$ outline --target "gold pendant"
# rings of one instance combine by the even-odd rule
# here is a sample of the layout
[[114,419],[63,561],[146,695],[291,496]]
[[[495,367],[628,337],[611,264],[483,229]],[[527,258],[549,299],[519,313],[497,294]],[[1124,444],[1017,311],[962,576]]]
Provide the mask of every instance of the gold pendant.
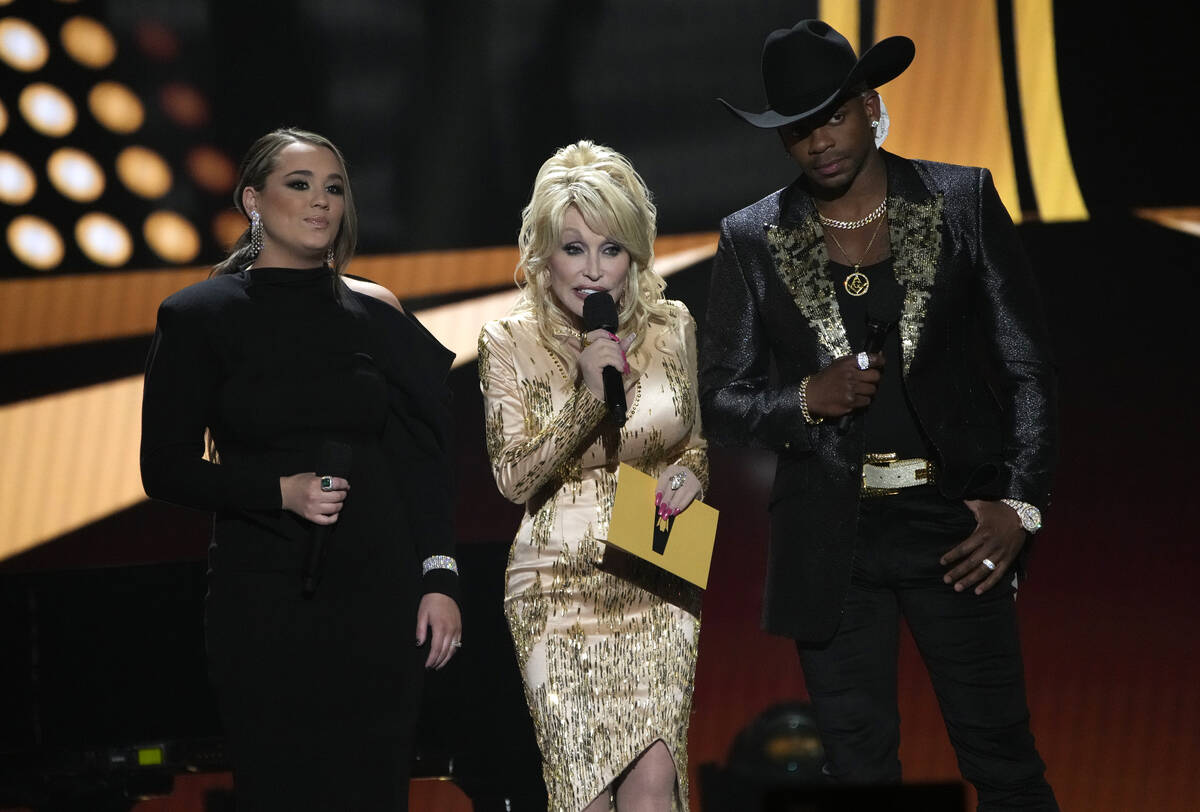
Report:
[[858,270],[858,266],[855,266],[854,270],[845,277],[843,281],[843,285],[847,293],[852,296],[858,297],[864,295],[868,292],[870,283],[869,278]]

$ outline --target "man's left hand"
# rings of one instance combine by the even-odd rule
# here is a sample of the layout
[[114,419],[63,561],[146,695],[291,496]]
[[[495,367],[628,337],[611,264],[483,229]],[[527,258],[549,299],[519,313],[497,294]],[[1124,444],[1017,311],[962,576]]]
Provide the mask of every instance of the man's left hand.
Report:
[[[976,518],[977,524],[971,535],[944,555],[939,562],[944,566],[956,565],[942,578],[946,584],[954,584],[954,590],[960,592],[973,586],[976,595],[982,594],[1002,581],[1015,562],[1026,540],[1026,533],[1016,512],[1000,501],[976,500],[964,500],[964,504],[970,509]],[[987,566],[985,560],[994,565],[994,569]]]

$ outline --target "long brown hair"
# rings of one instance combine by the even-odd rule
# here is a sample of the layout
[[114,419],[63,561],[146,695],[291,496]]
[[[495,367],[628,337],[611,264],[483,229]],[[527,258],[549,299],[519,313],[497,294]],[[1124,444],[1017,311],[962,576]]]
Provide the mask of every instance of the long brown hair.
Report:
[[[248,186],[262,191],[270,174],[277,168],[281,151],[291,144],[304,143],[330,150],[337,160],[340,172],[344,179],[344,211],[341,224],[333,245],[334,255],[333,270],[340,274],[353,255],[356,246],[358,230],[357,214],[345,160],[341,152],[328,138],[312,132],[295,128],[281,128],[262,136],[250,147],[242,161],[238,182],[233,196],[235,208],[249,219],[249,214],[243,207],[243,192]],[[252,262],[254,257],[250,244],[250,229],[248,226],[237,240],[228,256],[214,266],[211,276],[239,272]]]

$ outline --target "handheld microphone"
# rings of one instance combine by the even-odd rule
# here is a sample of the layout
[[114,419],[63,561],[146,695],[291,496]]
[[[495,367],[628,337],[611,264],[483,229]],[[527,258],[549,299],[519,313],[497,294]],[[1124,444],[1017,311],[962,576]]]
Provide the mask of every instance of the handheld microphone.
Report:
[[[888,286],[879,292],[878,297],[868,301],[866,320],[867,336],[865,342],[864,351],[873,354],[883,350],[887,334],[895,325],[898,320],[904,290],[898,286],[892,287]],[[837,427],[838,434],[845,434],[851,424],[854,412],[847,413],[840,418]]]
[[[315,525],[310,537],[303,576],[302,588],[304,597],[311,598],[314,593],[321,574],[325,542],[336,526],[337,525]],[[317,476],[333,476],[348,478],[352,461],[353,451],[350,445],[337,441],[327,440],[322,443],[319,453],[316,472]]]
[[[618,326],[618,316],[615,304],[611,296],[606,292],[598,292],[585,297],[583,307],[583,319],[586,332],[602,329],[615,334]],[[621,372],[611,365],[606,365],[602,371],[605,399],[612,420],[618,428],[625,424],[627,407],[623,382]]]

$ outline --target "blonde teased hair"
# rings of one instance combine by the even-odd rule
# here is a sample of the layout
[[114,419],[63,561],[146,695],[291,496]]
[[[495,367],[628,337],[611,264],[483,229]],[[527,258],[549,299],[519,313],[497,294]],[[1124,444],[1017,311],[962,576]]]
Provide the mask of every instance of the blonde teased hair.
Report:
[[639,351],[651,322],[672,323],[678,316],[662,297],[666,284],[653,267],[653,246],[656,235],[656,210],[646,185],[627,158],[611,148],[585,140],[561,148],[543,164],[536,177],[530,201],[523,211],[518,243],[520,258],[517,270],[523,273],[522,294],[513,312],[533,314],[542,342],[549,350],[566,359],[560,336],[576,331],[557,303],[549,282],[549,259],[560,244],[563,219],[571,206],[577,209],[590,229],[621,245],[630,254],[630,265],[619,307],[619,332],[637,334],[629,354]]
[[[234,196],[235,209],[249,219],[249,214],[244,208],[242,200],[244,190],[248,187],[261,191],[271,173],[278,167],[281,150],[297,142],[328,149],[335,157],[344,180],[343,187],[344,210],[341,224],[333,245],[334,255],[333,270],[340,275],[352,257],[356,247],[358,232],[357,214],[345,159],[340,150],[327,138],[316,133],[296,128],[281,128],[261,136],[250,148],[242,160]],[[253,262],[254,257],[250,244],[250,230],[249,225],[235,243],[229,255],[215,266],[210,275],[215,276],[238,272]]]

